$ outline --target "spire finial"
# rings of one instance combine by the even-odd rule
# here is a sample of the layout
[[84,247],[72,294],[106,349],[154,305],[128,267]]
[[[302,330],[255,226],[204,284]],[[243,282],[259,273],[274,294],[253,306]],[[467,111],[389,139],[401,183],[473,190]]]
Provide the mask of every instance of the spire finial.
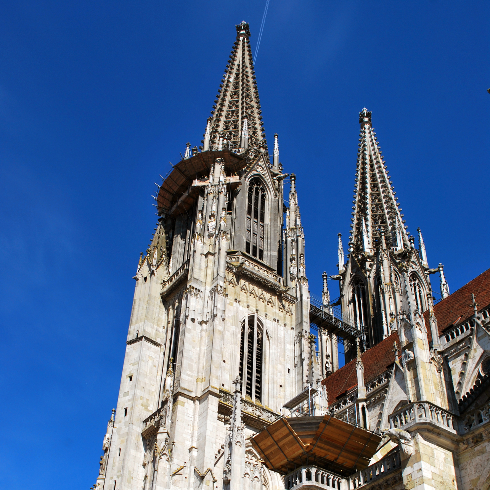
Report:
[[471,294],[472,298],[472,304],[474,311],[474,315],[477,315],[478,311],[478,305],[476,301],[476,299],[474,293]]
[[444,268],[443,264],[439,263],[438,267],[440,275],[440,281],[441,295],[442,299],[446,298],[450,294],[449,289],[449,287],[445,277],[443,268]]
[[191,155],[191,143],[189,142],[186,143],[186,148],[185,152],[184,159],[189,159]]
[[365,125],[371,126],[372,122],[371,121],[371,117],[372,113],[365,108],[363,108],[361,112],[359,114],[359,122],[361,126],[362,129]]
[[342,236],[341,233],[338,233],[338,268],[340,273],[344,268],[344,261],[345,263],[344,253],[341,236]]
[[273,168],[277,170],[279,167],[279,152],[278,135],[276,132],[274,135],[274,142],[273,161]]
[[208,118],[206,128],[205,134],[203,147],[203,151],[209,151],[210,146],[211,128],[211,118]]
[[323,305],[329,305],[330,303],[330,296],[328,286],[328,281],[327,283],[328,276],[326,272],[323,272],[322,277],[323,281],[322,300]]
[[395,340],[393,346],[393,350],[395,357],[395,361],[397,361],[399,356],[399,349],[396,341]]
[[419,252],[422,263],[425,267],[428,267],[428,263],[425,245],[420,228],[417,228],[419,241]]
[[246,21],[242,21],[240,24],[236,25],[237,35],[237,39],[244,37],[248,39],[249,39],[250,35],[250,30],[249,25]]
[[296,192],[295,184],[296,180],[296,175],[293,173],[290,174],[290,179],[291,187],[290,192]]

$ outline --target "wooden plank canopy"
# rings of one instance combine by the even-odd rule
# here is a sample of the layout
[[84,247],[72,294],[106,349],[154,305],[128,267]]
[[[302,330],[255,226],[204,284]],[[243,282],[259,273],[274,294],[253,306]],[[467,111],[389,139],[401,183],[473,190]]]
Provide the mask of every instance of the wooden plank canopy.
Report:
[[252,443],[266,464],[268,468],[285,474],[302,465],[313,464],[331,471],[343,476],[347,476],[367,467],[381,440],[381,436],[369,431],[344,422],[329,415],[322,417],[296,417],[280,419],[252,438]]
[[221,151],[212,151],[200,152],[190,158],[182,160],[174,166],[172,170],[161,185],[157,199],[157,204],[159,212],[168,211],[173,207],[187,190],[189,195],[185,197],[179,208],[181,212],[188,208],[190,204],[195,199],[194,192],[189,190],[194,179],[198,179],[209,175],[209,172],[216,158],[222,158],[227,173],[234,173],[239,172],[247,163],[247,159],[228,150]]

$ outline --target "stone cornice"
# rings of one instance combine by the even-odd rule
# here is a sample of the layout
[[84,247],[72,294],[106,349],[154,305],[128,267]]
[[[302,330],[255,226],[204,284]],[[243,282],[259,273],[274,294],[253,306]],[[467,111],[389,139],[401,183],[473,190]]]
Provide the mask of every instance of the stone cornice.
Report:
[[142,335],[135,338],[131,339],[127,341],[127,345],[131,345],[143,340],[155,346],[160,347],[161,347],[161,344],[158,342],[144,335]]

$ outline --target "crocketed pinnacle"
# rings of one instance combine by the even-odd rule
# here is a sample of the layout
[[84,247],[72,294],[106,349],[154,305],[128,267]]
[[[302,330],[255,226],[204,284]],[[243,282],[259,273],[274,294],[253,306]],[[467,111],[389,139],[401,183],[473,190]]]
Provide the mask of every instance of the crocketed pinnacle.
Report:
[[[237,25],[237,38],[235,42],[213,107],[212,116],[209,120],[204,139],[204,150],[230,149],[236,152],[242,152],[246,149],[258,149],[262,147],[267,151],[259,98],[254,70],[252,53],[249,40],[250,34],[249,25],[244,21]],[[248,137],[244,145],[244,125]]]
[[372,252],[383,231],[385,236],[386,246],[399,249],[409,248],[409,242],[401,211],[397,202],[393,188],[384,163],[376,136],[371,124],[371,112],[365,108],[360,112],[359,121],[361,125],[355,184],[350,242],[350,247],[353,252]]

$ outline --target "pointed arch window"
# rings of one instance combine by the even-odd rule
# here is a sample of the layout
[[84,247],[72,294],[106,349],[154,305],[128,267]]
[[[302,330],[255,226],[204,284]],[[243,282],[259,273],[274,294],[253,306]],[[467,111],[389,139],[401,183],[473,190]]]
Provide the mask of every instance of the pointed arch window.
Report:
[[415,305],[418,311],[421,312],[425,311],[424,290],[422,286],[419,278],[417,274],[413,273],[410,276],[410,287],[415,300]]
[[354,306],[354,319],[355,323],[358,328],[362,327],[367,326],[367,298],[365,284],[360,278],[354,279],[352,293],[353,297],[352,298]]
[[242,381],[242,395],[247,396],[253,401],[258,402],[262,402],[262,376],[263,354],[263,326],[255,313],[244,320],[241,326],[240,356],[239,374]]
[[266,190],[263,181],[258,177],[254,177],[249,183],[247,201],[246,244],[246,252],[262,261],[264,257],[264,226],[265,218],[266,196]]

